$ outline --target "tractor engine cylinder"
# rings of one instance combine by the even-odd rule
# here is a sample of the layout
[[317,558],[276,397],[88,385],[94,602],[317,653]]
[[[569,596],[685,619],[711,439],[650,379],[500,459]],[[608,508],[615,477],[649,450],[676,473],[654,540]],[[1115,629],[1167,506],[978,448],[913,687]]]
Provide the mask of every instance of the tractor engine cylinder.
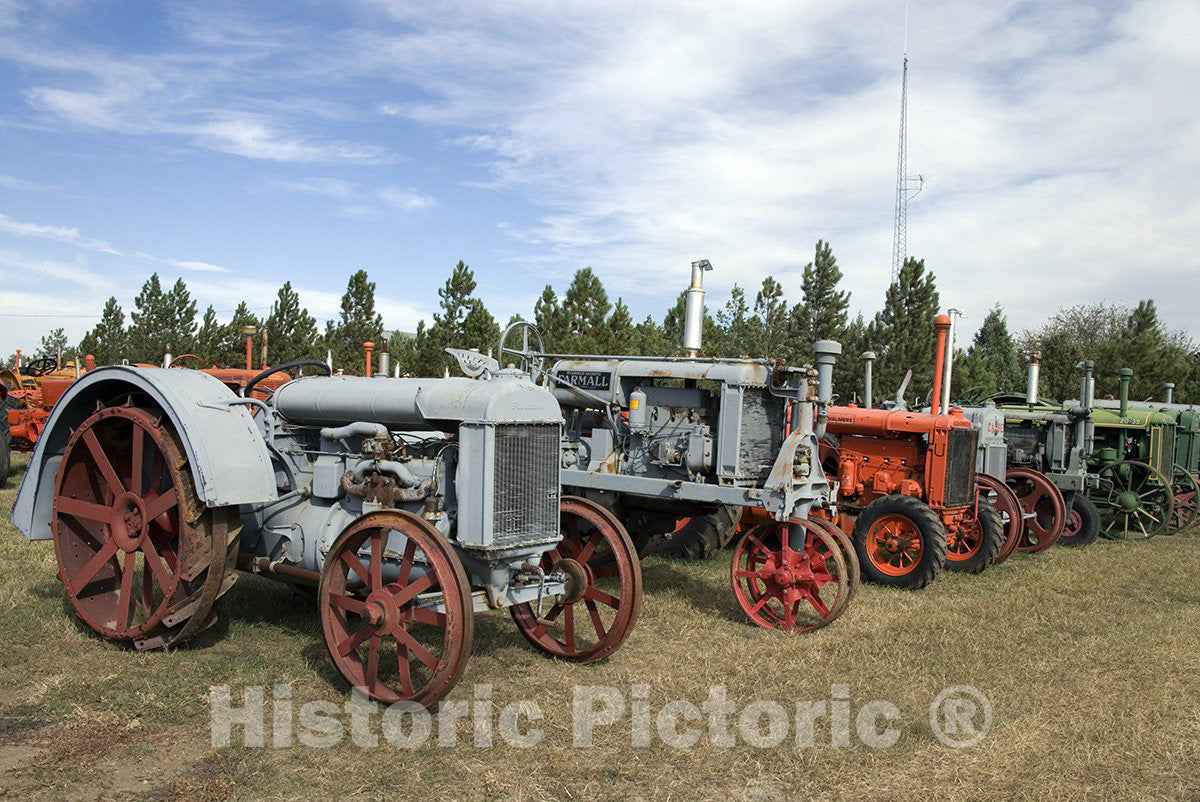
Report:
[[864,365],[864,388],[863,407],[869,409],[873,407],[873,388],[872,384],[873,380],[873,362],[877,356],[874,351],[866,351],[861,354]]
[[698,356],[702,345],[702,331],[704,307],[703,273],[713,268],[707,259],[692,261],[692,270],[691,283],[686,294],[685,317],[682,344],[682,350],[688,356],[693,357]]
[[1027,384],[1026,403],[1031,406],[1038,403],[1039,393],[1039,385],[1041,352],[1036,350],[1030,353],[1030,360],[1027,371]]
[[1169,404],[1173,403],[1173,392],[1176,385],[1172,382],[1164,382],[1165,399],[1165,403]]

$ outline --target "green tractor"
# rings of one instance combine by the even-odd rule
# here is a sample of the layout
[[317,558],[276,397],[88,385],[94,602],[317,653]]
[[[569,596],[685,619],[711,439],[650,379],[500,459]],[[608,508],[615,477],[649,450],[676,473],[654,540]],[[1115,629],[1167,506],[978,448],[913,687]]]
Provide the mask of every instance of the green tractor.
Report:
[[1173,503],[1170,525],[1165,531],[1174,532],[1190,528],[1200,517],[1200,493],[1197,488],[1200,477],[1200,409],[1193,405],[1173,403],[1174,383],[1165,384],[1166,402],[1158,402],[1151,400],[1130,404],[1127,400],[1129,381],[1133,374],[1128,368],[1120,371],[1122,386],[1120,400],[1110,399],[1097,401],[1097,406],[1110,417],[1146,420],[1151,442],[1142,447],[1148,450],[1149,461],[1165,476],[1169,476],[1171,480]]

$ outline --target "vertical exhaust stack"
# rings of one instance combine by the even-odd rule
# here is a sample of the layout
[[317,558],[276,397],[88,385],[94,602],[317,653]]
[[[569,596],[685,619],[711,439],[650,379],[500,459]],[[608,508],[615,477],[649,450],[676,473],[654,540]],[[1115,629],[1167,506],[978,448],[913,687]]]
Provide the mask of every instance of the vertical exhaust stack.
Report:
[[268,358],[268,329],[264,326],[261,332],[261,342],[260,365],[260,370],[265,370],[269,367]]
[[387,341],[383,341],[378,358],[378,367],[377,376],[388,377],[390,372],[390,358]]
[[1119,370],[1120,384],[1120,414],[1122,418],[1128,415],[1129,400],[1128,402],[1130,382],[1134,372],[1128,368],[1123,368]]
[[962,315],[960,310],[951,308],[947,311],[950,319],[950,325],[947,336],[945,355],[944,373],[942,389],[941,407],[944,412],[948,412],[950,408],[952,368],[954,359],[956,318]]
[[1076,366],[1083,369],[1084,373],[1081,383],[1080,403],[1083,410],[1088,416],[1083,420],[1081,441],[1079,445],[1083,450],[1085,458],[1094,448],[1094,441],[1095,423],[1091,413],[1094,403],[1095,384],[1094,379],[1094,361],[1084,360]]
[[170,348],[169,345],[164,353],[162,364],[162,368],[169,368],[173,358]]
[[1169,404],[1173,403],[1173,393],[1175,386],[1174,382],[1164,382],[1165,403]]
[[942,414],[941,403],[941,396],[945,355],[948,332],[951,326],[951,318],[946,315],[939,315],[934,318],[935,336],[935,358],[931,396],[932,414]]
[[816,356],[817,384],[817,409],[815,435],[819,438],[824,437],[827,421],[828,407],[832,400],[833,392],[833,371],[837,358],[842,352],[842,347],[838,342],[830,340],[819,340],[813,345]]
[[368,378],[372,377],[372,353],[375,346],[373,342],[367,340],[363,345],[365,353],[365,376]]
[[704,308],[703,272],[712,270],[712,266],[706,258],[692,262],[691,283],[687,291],[683,335],[681,346],[683,353],[689,357],[698,357],[702,346],[702,333]]
[[253,370],[253,354],[254,336],[257,330],[254,326],[247,325],[242,328],[242,334],[246,337],[245,356],[245,367],[247,371]]
[[873,408],[873,362],[876,358],[876,353],[872,351],[866,351],[861,354],[861,358],[864,363],[864,393],[863,404],[864,408],[869,409]]
[[1040,363],[1042,355],[1039,350],[1030,351],[1027,373],[1027,384],[1026,403],[1031,406],[1038,403],[1039,395]]

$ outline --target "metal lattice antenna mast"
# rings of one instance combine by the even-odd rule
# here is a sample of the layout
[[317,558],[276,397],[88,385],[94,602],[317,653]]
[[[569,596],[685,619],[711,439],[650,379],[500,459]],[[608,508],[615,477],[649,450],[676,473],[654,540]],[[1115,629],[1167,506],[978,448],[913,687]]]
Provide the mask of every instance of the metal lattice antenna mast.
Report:
[[908,12],[906,3],[905,22],[905,33],[898,152],[893,250],[892,259],[892,281],[896,282],[907,255],[907,204],[909,199],[916,196],[922,188],[923,180],[921,176],[909,177],[907,170],[907,71],[908,67],[907,46]]

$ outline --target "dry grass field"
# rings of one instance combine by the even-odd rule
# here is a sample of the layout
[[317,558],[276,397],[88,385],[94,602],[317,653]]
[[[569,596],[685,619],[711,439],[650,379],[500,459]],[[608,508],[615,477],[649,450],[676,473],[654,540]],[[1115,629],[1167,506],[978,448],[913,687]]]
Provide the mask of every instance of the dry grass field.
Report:
[[[349,738],[329,748],[211,747],[208,687],[251,686],[290,685],[295,708],[314,699],[344,704],[347,692],[329,665],[315,614],[282,586],[245,576],[224,601],[221,621],[193,645],[171,653],[140,654],[107,645],[76,625],[57,580],[52,544],[25,542],[8,521],[17,476],[0,498],[0,798],[27,799],[657,799],[1184,799],[1200,794],[1200,537],[1182,536],[1017,557],[976,577],[945,575],[920,594],[864,587],[846,614],[825,631],[793,638],[749,626],[728,591],[727,556],[699,565],[651,559],[644,566],[647,591],[637,627],[625,646],[605,663],[587,666],[553,662],[531,651],[503,613],[479,616],[473,656],[450,700],[471,700],[477,683],[490,683],[497,709],[522,699],[538,704],[544,738],[533,748],[473,746],[471,723],[459,723],[455,747],[359,747]],[[888,700],[900,710],[899,739],[892,747],[836,746],[828,720],[817,720],[811,747],[788,738],[775,747],[718,746],[705,737],[692,748],[631,745],[630,717],[598,730],[591,748],[572,746],[572,688],[580,685],[611,685],[628,698],[635,683],[648,685],[652,713],[671,699],[701,703],[718,684],[739,708],[755,701],[829,700],[835,685],[847,685],[852,712],[871,700]],[[976,747],[952,750],[933,737],[927,712],[942,688],[966,683],[984,692],[993,707],[993,727]]]

